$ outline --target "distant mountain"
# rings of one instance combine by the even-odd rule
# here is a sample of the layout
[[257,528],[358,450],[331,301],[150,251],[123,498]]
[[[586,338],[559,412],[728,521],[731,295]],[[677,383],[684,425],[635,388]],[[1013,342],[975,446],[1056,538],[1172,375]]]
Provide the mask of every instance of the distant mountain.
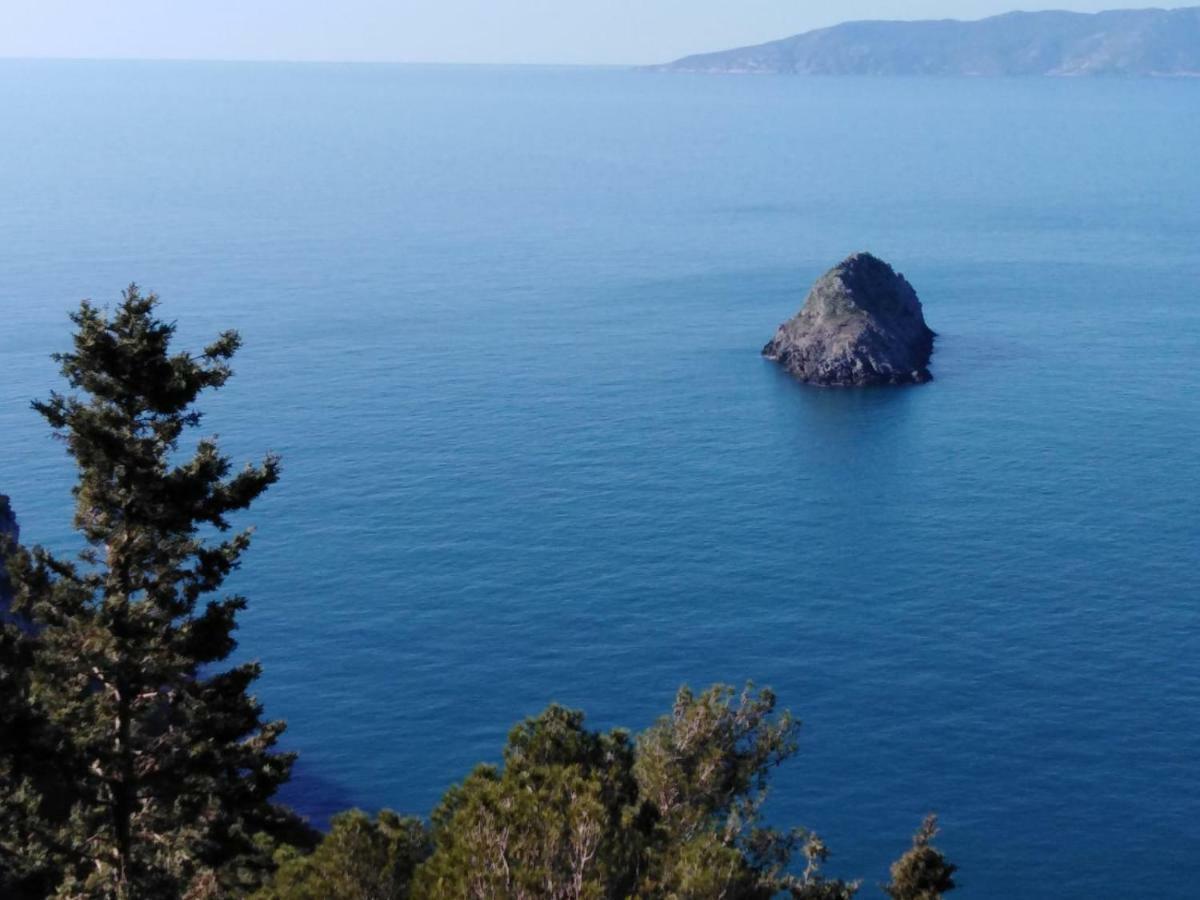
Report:
[[1063,12],[1015,12],[976,21],[857,21],[809,32],[765,44],[692,56],[650,69],[662,71],[715,73],[837,75],[951,75],[974,76],[1029,75],[1135,75],[1200,76],[1200,7],[1170,10],[1154,9],[1113,11],[1090,14]]

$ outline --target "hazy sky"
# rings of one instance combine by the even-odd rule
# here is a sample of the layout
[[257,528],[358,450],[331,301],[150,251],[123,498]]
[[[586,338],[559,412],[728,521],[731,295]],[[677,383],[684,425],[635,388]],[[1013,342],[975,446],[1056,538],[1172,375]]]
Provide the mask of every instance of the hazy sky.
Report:
[[[1011,0],[0,0],[0,57],[352,60],[432,62],[641,63],[664,61],[685,54],[765,41],[852,18],[977,18],[1016,8],[1090,11],[1135,4],[1112,0],[1062,0],[1046,3]],[[1157,4],[1163,6],[1186,6],[1197,2]]]

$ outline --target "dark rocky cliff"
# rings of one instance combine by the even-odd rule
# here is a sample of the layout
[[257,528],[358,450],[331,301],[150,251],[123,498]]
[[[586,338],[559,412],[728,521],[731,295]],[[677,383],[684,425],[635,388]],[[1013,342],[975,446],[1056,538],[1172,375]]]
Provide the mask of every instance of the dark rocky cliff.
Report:
[[5,544],[10,541],[15,544],[19,540],[20,532],[16,517],[11,508],[9,498],[4,495],[0,495],[0,605],[6,605],[12,600],[3,563]]

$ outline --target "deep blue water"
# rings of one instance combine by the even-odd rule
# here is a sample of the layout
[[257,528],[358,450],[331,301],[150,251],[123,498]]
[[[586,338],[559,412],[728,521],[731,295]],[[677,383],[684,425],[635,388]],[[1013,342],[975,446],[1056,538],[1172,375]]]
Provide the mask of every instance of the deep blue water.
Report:
[[[833,871],[879,882],[925,811],[939,810],[966,897],[1192,897],[1200,874],[1200,455],[1200,166],[1200,82],[1153,80],[895,80],[667,77],[612,70],[2,62],[0,66],[0,491],[11,494],[28,540],[69,548],[71,466],[26,404],[59,384],[49,354],[68,340],[67,310],[83,297],[111,301],[130,279],[157,290],[188,345],[235,326],[247,339],[234,383],[207,404],[207,425],[240,460],[272,448],[285,454],[285,479],[248,516],[261,530],[235,586],[250,595],[240,650],[265,664],[260,694],[303,760],[288,799],[316,817],[350,804],[423,812],[478,760],[496,758],[508,727],[553,699],[585,708],[593,725],[643,727],[667,708],[678,684],[751,679],[771,686],[804,721],[801,754],[778,773],[771,811],[779,821],[815,827],[834,849]],[[858,248],[892,260],[916,285],[938,338],[932,385],[902,390],[826,391],[795,385],[757,353],[820,272]]]

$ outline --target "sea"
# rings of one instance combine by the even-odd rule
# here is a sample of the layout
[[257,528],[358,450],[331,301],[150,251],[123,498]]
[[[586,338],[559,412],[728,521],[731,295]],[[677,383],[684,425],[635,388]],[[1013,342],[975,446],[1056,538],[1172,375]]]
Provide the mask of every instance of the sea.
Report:
[[[72,464],[29,403],[65,387],[50,354],[70,347],[69,313],[83,297],[112,305],[131,281],[158,293],[183,349],[235,327],[246,341],[229,386],[204,400],[203,434],[217,434],[236,464],[281,452],[284,478],[237,523],[257,526],[254,546],[229,587],[248,596],[236,657],[262,661],[258,695],[301,759],[284,799],[319,823],[347,806],[428,814],[446,788],[500,753],[509,728],[554,701],[585,710],[591,727],[643,729],[669,710],[679,685],[762,684],[803,721],[798,754],[772,774],[770,821],[815,829],[831,847],[830,874],[862,878],[870,898],[926,812],[937,811],[964,898],[1194,898],[1200,870],[1200,80],[719,77],[598,68],[3,61],[0,66],[0,490],[11,497],[27,542],[71,552]],[[859,249],[884,257],[914,284],[938,338],[928,386],[844,391],[803,386],[759,354],[821,273]]]

